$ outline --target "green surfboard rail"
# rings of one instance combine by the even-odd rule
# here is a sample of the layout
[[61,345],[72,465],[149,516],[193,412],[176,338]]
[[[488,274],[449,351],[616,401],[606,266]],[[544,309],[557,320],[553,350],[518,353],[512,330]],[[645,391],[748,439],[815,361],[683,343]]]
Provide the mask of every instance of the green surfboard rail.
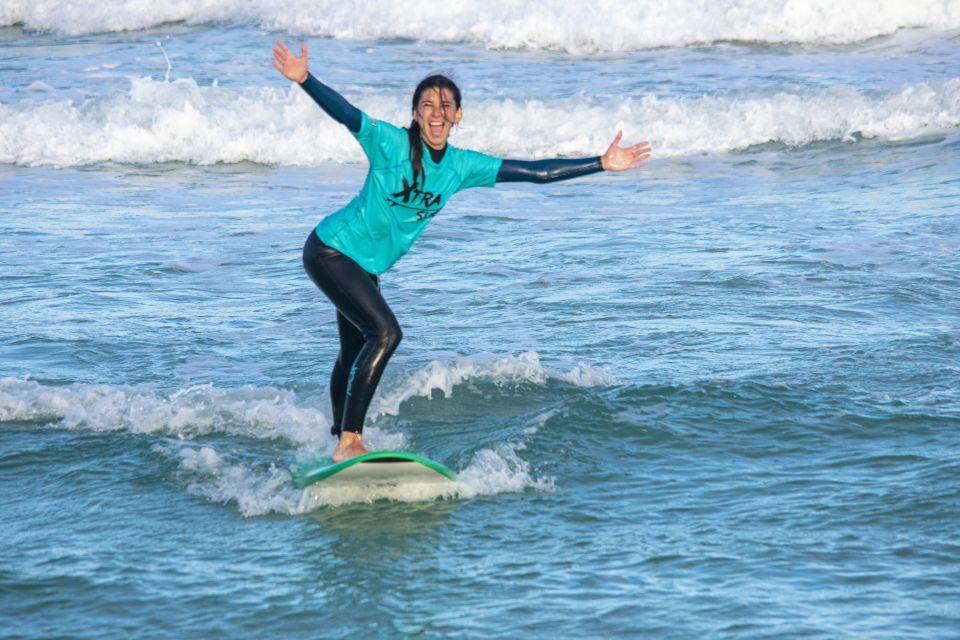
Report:
[[437,462],[424,457],[406,452],[392,451],[376,451],[352,458],[327,466],[317,468],[316,463],[300,466],[292,471],[295,487],[302,489],[333,475],[355,464],[389,458],[419,463],[454,482],[458,482],[458,476],[452,470]]

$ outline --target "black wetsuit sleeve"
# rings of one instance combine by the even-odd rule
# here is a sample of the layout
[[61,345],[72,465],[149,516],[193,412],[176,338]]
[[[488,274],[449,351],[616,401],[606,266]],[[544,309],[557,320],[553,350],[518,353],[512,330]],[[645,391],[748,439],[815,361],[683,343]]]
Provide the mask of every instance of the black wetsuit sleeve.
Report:
[[533,161],[525,161],[504,159],[497,175],[496,182],[517,182],[522,181],[540,183],[545,183],[569,179],[602,171],[601,156],[580,159],[552,159]]
[[344,125],[353,133],[359,132],[361,125],[361,112],[336,91],[324,84],[308,73],[306,80],[300,85],[325,112],[337,121]]

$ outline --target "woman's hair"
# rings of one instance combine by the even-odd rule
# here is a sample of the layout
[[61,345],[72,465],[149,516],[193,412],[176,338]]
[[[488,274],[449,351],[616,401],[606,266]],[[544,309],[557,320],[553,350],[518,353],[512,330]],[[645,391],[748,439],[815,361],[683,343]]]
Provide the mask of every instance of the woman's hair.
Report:
[[[412,104],[412,110],[416,111],[423,93],[428,89],[435,88],[441,96],[441,103],[444,90],[449,91],[452,95],[456,110],[461,107],[461,92],[455,83],[446,76],[435,74],[424,78],[417,86],[413,95]],[[410,146],[410,157],[414,172],[412,178],[416,184],[418,175],[423,172],[423,149],[421,141],[420,124],[414,118],[407,130]]]

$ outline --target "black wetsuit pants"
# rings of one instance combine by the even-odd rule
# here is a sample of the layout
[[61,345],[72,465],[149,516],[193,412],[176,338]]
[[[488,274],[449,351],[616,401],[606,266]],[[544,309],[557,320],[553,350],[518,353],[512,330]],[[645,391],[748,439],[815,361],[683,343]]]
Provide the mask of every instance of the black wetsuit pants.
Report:
[[402,335],[398,322],[380,292],[378,278],[363,269],[352,259],[326,244],[312,230],[304,246],[303,255],[304,267],[310,277],[336,307],[340,342],[340,350],[331,375],[330,386],[334,422],[330,432],[337,436],[343,431],[362,432],[365,416],[373,395],[388,361],[400,342]]

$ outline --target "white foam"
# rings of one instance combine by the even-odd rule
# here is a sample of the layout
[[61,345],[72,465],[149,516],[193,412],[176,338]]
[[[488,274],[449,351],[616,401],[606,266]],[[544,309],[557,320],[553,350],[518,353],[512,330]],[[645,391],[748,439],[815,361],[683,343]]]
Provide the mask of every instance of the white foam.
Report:
[[[454,484],[420,484],[328,487],[320,483],[299,491],[293,487],[290,473],[271,464],[255,468],[218,453],[212,446],[173,441],[167,444],[154,446],[154,450],[177,461],[179,471],[188,479],[187,491],[218,503],[234,503],[243,515],[248,517],[273,513],[296,515],[322,508],[357,503],[371,503],[382,500],[401,502],[417,502],[523,492],[527,490],[552,491],[555,487],[555,478],[548,476],[537,476],[518,452],[526,449],[526,443],[559,409],[553,409],[536,416],[534,425],[524,429],[519,439],[480,450],[473,455],[468,465],[458,473],[459,481]],[[314,449],[309,456],[316,460],[321,455]],[[322,454],[327,457],[333,449],[332,445]]]
[[[327,488],[321,484],[302,490],[294,488],[290,472],[273,464],[259,465],[245,464],[218,452],[210,445],[198,446],[184,442],[172,442],[165,445],[156,445],[153,450],[176,461],[179,474],[187,484],[186,489],[190,493],[218,503],[234,503],[244,516],[249,517],[272,513],[296,515],[312,511],[318,508],[355,503],[370,503],[380,500],[415,502],[456,497],[461,487],[452,483],[445,485],[427,485],[407,484],[400,486],[339,486]],[[313,451],[312,458],[328,457],[332,451],[332,445],[323,455]]]
[[460,482],[447,484],[408,484],[397,486],[347,486],[325,487],[322,483],[300,490],[294,488],[290,473],[271,464],[254,466],[237,461],[208,445],[198,446],[188,442],[172,442],[154,446],[154,451],[176,461],[179,474],[184,481],[188,492],[214,502],[226,504],[233,502],[244,516],[249,517],[272,513],[298,515],[321,508],[356,503],[370,503],[382,500],[401,502],[416,502],[521,492],[526,490],[549,491],[554,489],[554,479],[550,477],[535,477],[528,463],[515,452],[520,448],[508,443],[480,450],[473,457],[469,465],[459,473]]
[[157,445],[154,450],[177,460],[180,472],[189,478],[188,492],[218,503],[235,503],[242,514],[247,517],[262,515],[270,513],[293,514],[300,513],[299,506],[301,492],[292,487],[290,473],[271,465],[263,470],[256,470],[242,464],[230,461],[210,446],[195,447],[183,445],[168,447]]
[[302,445],[323,448],[329,445],[329,419],[319,408],[302,405],[292,391],[268,387],[217,388],[210,384],[198,385],[171,393],[163,393],[147,387],[125,387],[76,383],[64,386],[44,385],[29,379],[6,377],[0,380],[0,421],[26,420],[33,421],[49,421],[62,428],[166,434],[188,439],[207,434],[222,433],[265,439],[281,438]]
[[[335,442],[329,434],[329,420],[317,409],[300,403],[293,392],[269,387],[217,388],[210,384],[193,386],[173,393],[163,393],[147,387],[123,387],[78,383],[62,386],[45,385],[26,378],[0,377],[0,421],[47,421],[58,428],[162,434],[176,438],[154,450],[177,461],[179,471],[189,477],[188,491],[216,502],[235,503],[245,517],[271,513],[298,514],[323,506],[388,499],[407,502],[535,490],[552,490],[554,479],[536,476],[518,453],[557,410],[547,410],[535,418],[535,424],[523,430],[519,439],[478,451],[460,474],[460,483],[442,488],[435,485],[368,488],[328,492],[322,490],[300,491],[293,488],[289,472],[272,464],[250,466],[217,452],[213,446],[193,444],[194,437],[220,433],[262,439],[282,438],[297,444],[297,459],[301,462],[331,455]],[[400,397],[430,393],[435,379],[449,396],[455,385],[471,377],[488,377],[497,380],[526,380],[538,383],[554,378],[580,384],[589,365],[579,365],[569,373],[543,368],[535,351],[518,356],[465,358],[451,365],[433,363],[415,375],[388,402],[388,407],[399,407]],[[387,432],[368,426],[364,433],[370,449],[403,450],[406,445],[406,434]],[[607,374],[597,373],[586,377],[609,381]]]
[[66,2],[57,0],[6,0],[0,6],[0,25],[23,24],[26,28],[74,35],[146,28],[169,22],[204,23],[254,23],[267,30],[349,39],[398,38],[446,42],[471,42],[490,48],[542,48],[575,52],[616,51],[732,40],[767,42],[842,43],[858,41],[912,27],[946,30],[960,27],[960,3],[955,0],[750,0],[677,0],[669,3],[655,0],[572,2],[568,0],[492,0],[437,3],[431,0],[155,0],[146,3],[121,0]]
[[474,454],[468,466],[458,473],[459,480],[458,495],[465,498],[470,498],[480,495],[490,495],[521,492],[530,489],[538,491],[552,491],[555,487],[555,478],[548,476],[536,476],[532,471],[529,463],[520,456],[519,452],[527,449],[527,442],[555,415],[561,412],[561,408],[552,408],[536,416],[533,425],[525,428],[518,439],[504,442],[492,447],[482,449]]
[[551,101],[501,102],[483,101],[471,121],[471,146],[509,157],[575,156],[602,153],[617,130],[623,129],[625,144],[641,139],[650,140],[655,158],[735,152],[766,143],[800,146],[821,141],[854,140],[856,136],[895,141],[942,133],[960,126],[960,77],[935,85],[922,84],[908,85],[894,93],[866,95],[844,87],[816,91],[780,92],[773,94],[688,98],[648,96],[605,103],[575,99]]
[[[321,408],[303,400],[293,391],[271,387],[244,386],[233,388],[216,387],[211,383],[201,384],[174,391],[161,391],[149,385],[116,386],[101,384],[74,383],[66,385],[43,384],[29,378],[3,377],[0,381],[0,421],[45,421],[61,428],[165,434],[187,439],[218,433],[265,439],[283,439],[298,445],[324,449],[333,441],[329,435],[330,419]],[[612,385],[618,382],[606,368],[598,369],[582,362],[568,372],[544,367],[535,351],[499,357],[489,354],[461,358],[449,363],[434,361],[411,374],[399,376],[389,391],[378,390],[368,416],[397,415],[403,401],[415,396],[429,397],[436,388],[446,397],[452,397],[455,386],[472,379],[483,378],[498,384],[524,381],[539,384],[554,379],[581,386]],[[403,449],[407,443],[405,434],[369,427],[364,432],[369,446],[374,449]],[[313,448],[304,451],[304,460],[314,454]],[[319,402],[327,403],[325,395]]]
[[460,495],[467,498],[483,495],[520,492],[529,488],[541,491],[553,491],[555,479],[547,476],[537,478],[531,470],[529,463],[517,454],[518,447],[507,444],[503,444],[495,447],[482,449],[475,454],[467,467],[458,473],[460,481]]
[[539,354],[534,351],[528,351],[515,356],[511,355],[499,357],[487,354],[461,358],[449,363],[433,361],[414,373],[404,376],[389,390],[381,391],[375,399],[371,409],[370,416],[397,415],[403,402],[417,396],[431,398],[434,390],[438,390],[446,397],[451,397],[456,386],[467,380],[481,378],[490,380],[497,384],[508,382],[529,382],[542,385],[549,379],[555,379],[579,386],[607,386],[618,384],[617,380],[607,368],[598,369],[585,363],[580,363],[568,372],[548,368],[541,364]]
[[[458,146],[477,149],[499,156],[527,158],[593,155],[603,151],[619,128],[625,131],[625,143],[648,139],[657,157],[726,153],[769,142],[795,146],[830,140],[853,140],[858,136],[896,141],[942,133],[960,127],[960,77],[938,84],[912,84],[887,94],[867,94],[841,87],[825,90],[692,98],[646,96],[622,99],[584,96],[553,100],[478,100],[465,105],[466,123],[451,141]],[[15,104],[0,104],[0,162],[27,165],[73,166],[104,162],[151,163],[174,161],[204,165],[248,161],[277,165],[319,165],[331,162],[364,162],[361,150],[343,127],[330,119],[298,88],[200,86],[190,78],[168,83],[134,77],[129,92],[90,100],[79,105],[60,100],[25,100]],[[403,124],[406,97],[395,93],[366,95],[356,103],[373,116]]]

